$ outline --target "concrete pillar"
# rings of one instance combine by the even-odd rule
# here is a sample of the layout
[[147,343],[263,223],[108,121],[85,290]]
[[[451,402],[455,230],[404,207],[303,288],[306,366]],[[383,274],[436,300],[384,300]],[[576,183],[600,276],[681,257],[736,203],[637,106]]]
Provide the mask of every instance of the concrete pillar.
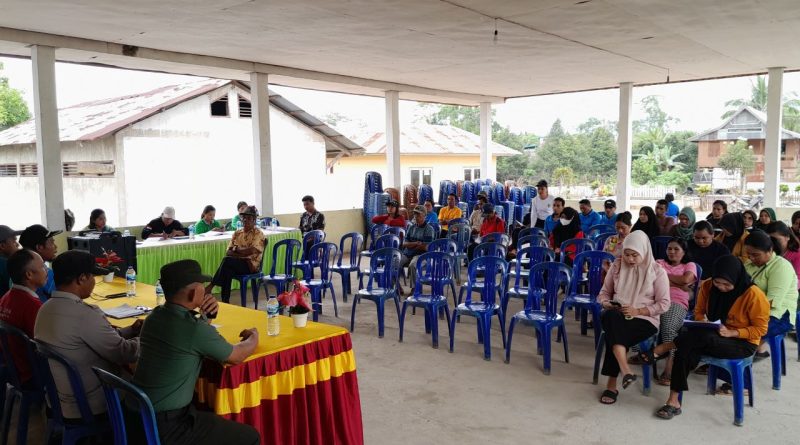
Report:
[[258,208],[261,215],[274,216],[273,182],[272,157],[271,150],[268,81],[268,74],[253,72],[250,77],[251,96],[253,143],[253,154],[255,197],[255,204]]
[[35,45],[30,48],[33,73],[34,103],[34,115],[36,127],[36,148],[38,171],[40,207],[42,223],[51,230],[65,230],[62,169],[55,75],[55,48]]
[[629,210],[632,187],[631,169],[632,163],[632,92],[633,84],[629,82],[620,83],[618,134],[617,192],[617,210],[622,211]]
[[402,195],[401,182],[400,147],[399,105],[399,91],[386,91],[385,96],[385,100],[386,110],[385,114],[386,118],[386,152],[387,174],[383,182],[385,187],[393,187],[399,190]]
[[774,208],[779,206],[779,187],[781,179],[780,169],[781,159],[782,93],[784,67],[775,67],[768,70],[767,123],[764,162],[764,206]]
[[489,178],[496,181],[496,169],[492,162],[492,153],[490,144],[492,135],[491,108],[491,103],[487,102],[480,102],[480,170],[481,178]]

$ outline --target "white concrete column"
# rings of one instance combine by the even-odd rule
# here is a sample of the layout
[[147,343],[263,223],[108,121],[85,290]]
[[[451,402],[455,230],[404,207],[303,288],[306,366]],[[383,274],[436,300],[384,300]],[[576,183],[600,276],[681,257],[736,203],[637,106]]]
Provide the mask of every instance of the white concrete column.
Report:
[[399,190],[402,195],[401,182],[400,147],[399,105],[399,91],[386,91],[385,96],[385,104],[386,108],[385,112],[386,120],[386,151],[387,175],[383,182],[384,188],[393,187]]
[[481,178],[489,178],[496,181],[496,169],[492,162],[492,153],[490,144],[492,135],[491,108],[491,103],[487,102],[480,102],[480,168]]
[[629,82],[620,83],[619,94],[619,101],[618,142],[617,184],[616,188],[617,194],[617,208],[621,211],[629,210],[631,192],[632,188],[631,168],[632,164],[632,94],[633,84]]
[[764,162],[764,202],[766,207],[778,208],[779,200],[779,187],[781,179],[780,169],[781,159],[782,95],[782,88],[784,67],[773,67],[768,69],[767,123]]
[[36,127],[36,148],[38,171],[40,207],[42,223],[51,230],[65,230],[65,224],[62,170],[55,75],[55,48],[35,45],[30,48],[33,73],[34,103],[34,115]]
[[268,81],[268,74],[253,72],[251,76],[250,86],[251,90],[252,123],[253,139],[255,202],[261,214],[267,216],[274,216],[272,155],[271,150],[269,104]]

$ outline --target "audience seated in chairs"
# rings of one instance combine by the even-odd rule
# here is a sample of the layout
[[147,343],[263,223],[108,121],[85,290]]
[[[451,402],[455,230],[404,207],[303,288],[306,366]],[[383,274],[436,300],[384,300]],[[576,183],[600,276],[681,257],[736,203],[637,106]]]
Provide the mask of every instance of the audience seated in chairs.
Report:
[[10,288],[9,282],[10,282],[9,274],[7,268],[7,261],[11,255],[20,249],[20,246],[17,241],[17,237],[24,231],[16,231],[5,225],[0,225],[0,295],[4,295]]
[[677,220],[676,218],[667,215],[667,208],[669,203],[665,199],[658,200],[655,209],[656,219],[659,230],[659,236],[669,236],[672,229],[676,224]]
[[426,199],[424,203],[424,207],[426,211],[425,221],[429,223],[434,223],[438,224],[438,215],[433,210],[434,207],[432,199]]
[[660,236],[660,230],[658,224],[657,217],[653,209],[648,206],[643,206],[639,212],[639,217],[632,229],[632,231],[643,231],[652,242],[657,236]]
[[715,200],[712,205],[712,210],[710,214],[706,217],[706,221],[710,223],[714,229],[718,228],[723,216],[728,213],[728,208],[727,203],[723,200]]
[[195,225],[195,233],[199,235],[210,231],[219,232],[225,231],[220,222],[215,219],[216,210],[214,206],[208,205],[203,209],[200,220],[197,221]]
[[[20,245],[24,248],[32,250],[39,254],[45,262],[51,262],[55,259],[58,252],[54,237],[63,231],[51,231],[39,224],[27,227],[20,236],[19,241]],[[48,278],[46,284],[35,291],[42,302],[46,302],[56,287],[52,270],[48,267]]]
[[659,315],[667,311],[670,303],[669,290],[669,281],[665,272],[655,261],[652,255],[650,241],[643,232],[634,231],[623,242],[623,255],[614,262],[608,273],[598,298],[604,310],[601,317],[601,322],[605,335],[605,355],[601,374],[608,376],[607,386],[600,399],[603,404],[614,404],[619,394],[617,383],[619,373],[623,373],[622,388],[625,389],[638,378],[628,366],[626,354],[628,348],[656,335],[659,323]]
[[231,239],[225,257],[216,272],[211,282],[206,289],[209,294],[214,286],[221,286],[221,300],[226,303],[230,300],[231,282],[235,276],[249,274],[257,272],[264,250],[265,237],[262,231],[254,225],[259,213],[255,206],[248,206],[239,216],[244,225],[242,229],[236,230]]
[[314,198],[310,195],[307,195],[302,198],[302,202],[305,210],[300,219],[299,228],[303,234],[313,230],[325,230],[325,219],[323,214],[316,210]]
[[[557,255],[561,254],[560,248],[563,242],[572,239],[580,239],[584,238],[584,233],[581,229],[582,225],[577,211],[570,207],[566,207],[561,213],[559,224],[555,227],[550,235],[550,246]],[[571,265],[576,253],[574,247],[570,247],[566,253],[566,264]]]
[[90,220],[88,225],[83,229],[86,231],[107,232],[111,232],[115,230],[106,224],[107,220],[104,210],[98,208],[93,210],[90,214]]
[[653,362],[674,349],[675,353],[668,399],[662,407],[657,410],[656,415],[664,419],[670,419],[682,413],[679,393],[688,390],[687,376],[699,363],[701,357],[706,355],[717,358],[745,358],[753,355],[761,338],[767,331],[769,315],[769,303],[764,294],[753,282],[739,259],[732,255],[723,255],[713,265],[710,279],[704,281],[700,286],[694,311],[694,320],[721,321],[720,329],[690,328],[681,331],[675,341],[659,345],[647,354],[642,355],[642,359]]
[[544,228],[546,218],[553,214],[553,209],[554,197],[549,194],[548,185],[547,181],[542,179],[536,184],[537,192],[537,196],[533,197],[531,201],[531,222],[528,226],[533,227]]
[[685,207],[680,210],[678,217],[678,223],[674,225],[670,231],[669,236],[678,237],[684,240],[688,243],[692,240],[693,231],[693,227],[696,221],[695,211],[690,207]]
[[600,214],[601,218],[600,217],[601,224],[610,225],[614,225],[616,221],[617,214],[616,213],[616,201],[612,199],[609,199],[604,202],[604,212]]
[[632,216],[630,212],[625,211],[617,215],[615,224],[614,224],[617,234],[608,238],[605,242],[603,248],[604,251],[613,255],[618,258],[622,256],[623,250],[623,244],[625,239],[632,232]]
[[235,215],[230,222],[230,230],[237,230],[240,222],[241,224],[240,215],[249,205],[244,201],[238,202],[236,207],[237,211]]
[[[427,245],[435,239],[436,235],[431,225],[425,221],[426,212],[424,207],[417,205],[413,211],[414,223],[407,231],[401,247],[402,247],[401,269],[405,267],[409,267],[410,287],[414,287],[416,271],[416,258],[427,251]],[[404,290],[400,288],[402,294],[406,294]]]
[[545,219],[544,230],[548,237],[552,232],[560,223],[561,214],[566,206],[564,199],[560,197],[556,197],[553,202],[553,213]]
[[583,199],[579,201],[580,219],[581,231],[587,234],[590,228],[596,225],[601,224],[601,217],[597,212],[593,210],[591,206],[591,202],[587,199]]
[[744,247],[745,241],[751,232],[746,231],[744,225],[744,219],[742,213],[736,212],[725,214],[720,221],[719,226],[722,230],[721,234],[717,235],[717,239],[729,249],[730,253],[738,257],[745,265],[750,261]]
[[[479,232],[479,236],[482,237],[490,233],[505,233],[505,223],[502,218],[497,217],[494,207],[490,202],[483,205],[483,221]],[[468,260],[471,261],[473,256],[473,252],[479,243],[474,241],[470,243],[467,249]]]
[[441,237],[447,236],[448,227],[451,220],[462,218],[462,211],[457,205],[457,197],[455,193],[450,193],[447,198],[447,206],[440,209],[438,216],[439,223],[441,228]]
[[699,265],[703,271],[703,275],[700,279],[706,279],[710,277],[710,272],[715,261],[720,257],[730,253],[729,249],[721,243],[714,239],[714,230],[710,222],[706,221],[698,221],[693,227],[693,238],[688,244],[688,252],[693,261]]
[[376,224],[384,224],[388,226],[406,228],[406,219],[399,213],[399,203],[395,200],[391,199],[387,204],[387,215],[378,215],[372,218],[372,222]]
[[472,238],[479,236],[480,228],[483,222],[483,206],[488,202],[485,193],[481,192],[477,195],[477,200],[474,209],[470,215],[469,220],[471,228],[471,232]]

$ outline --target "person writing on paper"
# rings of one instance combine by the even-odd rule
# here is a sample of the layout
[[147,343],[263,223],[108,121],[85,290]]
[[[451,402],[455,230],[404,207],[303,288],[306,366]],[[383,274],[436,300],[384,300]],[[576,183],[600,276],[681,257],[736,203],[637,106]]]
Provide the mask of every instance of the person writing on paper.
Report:
[[[120,374],[122,367],[136,363],[139,356],[139,342],[138,335],[143,322],[137,321],[127,328],[116,328],[111,325],[101,309],[84,301],[92,295],[95,287],[95,275],[109,272],[96,267],[94,256],[85,251],[71,250],[58,255],[52,264],[56,289],[38,312],[34,328],[34,337],[38,340],[47,343],[74,364],[81,376],[89,405],[93,414],[98,415],[107,412],[106,400],[100,383],[91,368],[94,366]],[[81,415],[68,376],[62,367],[56,366],[51,368],[60,397],[64,416],[69,419],[80,419]]]
[[752,281],[740,260],[735,256],[729,254],[719,257],[712,267],[711,278],[702,282],[699,288],[694,313],[694,319],[700,321],[720,321],[718,329],[691,327],[681,330],[674,342],[663,343],[655,347],[647,360],[651,362],[675,349],[674,362],[671,375],[670,393],[664,405],[656,411],[656,416],[665,419],[670,419],[682,412],[679,396],[680,392],[688,390],[687,378],[689,374],[699,363],[702,356],[706,355],[718,358],[745,358],[753,355],[761,338],[767,331],[769,315],[769,303],[764,294]]
[[142,231],[142,239],[155,238],[160,238],[165,239],[177,236],[187,236],[188,230],[182,226],[181,222],[175,219],[175,208],[168,206],[164,208],[160,217],[154,219],[149,222]]
[[219,232],[223,232],[224,229],[220,223],[215,219],[216,208],[211,205],[206,205],[201,215],[201,219],[195,224],[195,233],[199,235],[210,231]]
[[[225,419],[212,412],[197,410],[192,402],[203,359],[208,359],[227,364],[239,364],[252,354],[258,345],[259,334],[256,328],[244,329],[239,335],[242,340],[233,346],[212,326],[203,314],[211,310],[216,311],[216,301],[208,298],[203,283],[210,281],[211,277],[203,275],[199,263],[193,260],[181,260],[163,266],[160,270],[160,279],[167,302],[162,306],[157,306],[147,318],[141,333],[141,351],[139,361],[132,382],[146,393],[153,405],[160,439],[163,444],[206,444],[247,445],[260,443],[260,435],[252,426]],[[243,218],[243,223],[247,225],[247,218]]]
[[615,260],[606,276],[603,286],[597,297],[604,310],[601,316],[601,322],[605,335],[606,347],[602,370],[602,374],[608,377],[606,389],[601,395],[600,402],[604,404],[614,404],[618,398],[617,382],[619,374],[623,373],[622,388],[626,389],[630,384],[637,380],[637,376],[631,372],[627,359],[627,349],[647,339],[657,333],[659,324],[659,316],[668,310],[670,305],[669,282],[666,272],[653,258],[650,241],[643,231],[633,231],[623,241],[623,256]]
[[221,287],[220,297],[226,303],[230,300],[231,282],[237,275],[245,275],[254,273],[258,270],[265,247],[265,234],[254,225],[259,213],[255,206],[249,206],[239,215],[244,227],[235,231],[230,241],[226,254],[206,290],[209,295],[215,285]]

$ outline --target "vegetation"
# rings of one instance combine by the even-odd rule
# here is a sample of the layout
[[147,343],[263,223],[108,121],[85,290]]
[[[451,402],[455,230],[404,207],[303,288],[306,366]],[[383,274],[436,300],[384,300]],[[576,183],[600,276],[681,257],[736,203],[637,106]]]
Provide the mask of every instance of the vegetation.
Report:
[[746,174],[752,172],[755,166],[755,156],[745,140],[739,140],[732,146],[720,157],[718,162],[719,166],[730,173],[739,171],[741,188],[743,194],[746,188]]
[[[28,120],[31,116],[28,108],[22,96],[21,91],[10,87],[8,78],[0,75],[0,131],[8,128]],[[0,62],[0,74],[3,69],[3,64]]]
[[[767,112],[768,89],[767,78],[764,76],[757,76],[755,80],[751,82],[751,94],[750,98],[744,99],[736,99],[728,101],[724,104],[729,109],[722,115],[722,119],[726,119],[733,115],[738,109],[744,106],[749,106],[755,109],[763,112]],[[800,98],[795,91],[787,94],[783,98],[783,114],[782,125],[785,129],[793,131],[800,131]]]

